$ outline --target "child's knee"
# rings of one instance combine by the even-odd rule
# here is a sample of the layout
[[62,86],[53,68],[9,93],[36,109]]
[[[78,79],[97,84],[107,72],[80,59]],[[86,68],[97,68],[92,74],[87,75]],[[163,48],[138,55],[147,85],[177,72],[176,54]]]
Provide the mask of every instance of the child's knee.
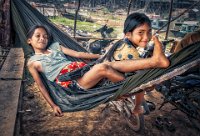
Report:
[[107,72],[110,68],[110,66],[106,64],[103,63],[95,65],[95,68],[98,73],[96,74],[103,74]]

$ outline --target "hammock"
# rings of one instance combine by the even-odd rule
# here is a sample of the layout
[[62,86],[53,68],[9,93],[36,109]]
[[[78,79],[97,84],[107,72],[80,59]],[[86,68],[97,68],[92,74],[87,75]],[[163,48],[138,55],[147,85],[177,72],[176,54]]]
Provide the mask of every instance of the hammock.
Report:
[[[106,86],[96,87],[91,89],[79,91],[73,91],[73,89],[65,88],[61,87],[55,83],[48,80],[41,74],[44,83],[49,91],[49,93],[53,100],[62,110],[67,112],[85,110],[93,108],[101,104],[114,100],[120,96],[132,95],[139,92],[152,85],[158,84],[175,76],[183,73],[190,68],[199,64],[200,60],[199,49],[200,51],[200,42],[191,45],[186,47],[179,52],[170,56],[171,66],[165,69],[155,69],[141,70],[134,75],[127,78],[125,81]],[[13,28],[15,32],[15,45],[17,46],[21,45],[23,47],[24,51],[26,57],[30,56],[33,51],[30,47],[26,42],[26,37],[27,29],[31,26],[36,24],[40,24],[45,25],[50,29],[55,42],[57,41],[69,48],[73,49],[73,50],[86,52],[86,50],[78,43],[68,35],[62,32],[49,21],[48,18],[44,17],[40,12],[35,9],[24,0],[11,0],[11,12],[12,18]],[[72,61],[79,61],[81,60],[70,57],[68,59]]]

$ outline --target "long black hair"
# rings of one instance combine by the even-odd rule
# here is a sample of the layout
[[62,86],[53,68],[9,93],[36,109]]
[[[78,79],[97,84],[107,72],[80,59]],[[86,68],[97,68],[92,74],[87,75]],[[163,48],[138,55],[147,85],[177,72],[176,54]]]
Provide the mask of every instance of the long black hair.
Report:
[[147,23],[150,27],[151,25],[151,21],[148,16],[147,17],[144,13],[140,13],[137,12],[130,14],[126,19],[124,23],[124,29],[123,31],[125,35],[127,32],[131,32],[137,27],[145,23]]

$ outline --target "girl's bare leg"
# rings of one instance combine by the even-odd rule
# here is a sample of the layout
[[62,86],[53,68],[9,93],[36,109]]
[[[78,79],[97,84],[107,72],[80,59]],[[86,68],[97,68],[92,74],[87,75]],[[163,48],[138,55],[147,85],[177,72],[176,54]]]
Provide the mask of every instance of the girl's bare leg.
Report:
[[170,63],[168,59],[166,57],[162,51],[162,47],[160,42],[159,42],[157,38],[154,37],[155,46],[154,47],[153,56],[150,58],[141,59],[133,60],[128,60],[112,62],[104,62],[106,63],[115,69],[121,72],[132,72],[138,70],[152,68],[164,68],[168,67]]
[[84,76],[80,78],[76,81],[85,89],[87,89],[92,87],[96,85],[101,79],[106,78],[111,81],[114,82],[118,82],[124,80],[125,78],[123,74],[118,72],[119,71],[114,70],[113,68],[106,64],[100,63],[102,64],[98,64],[92,67],[91,70],[90,70],[83,75]]
[[135,114],[142,114],[144,112],[141,106],[142,103],[144,99],[144,91],[141,92],[136,94],[135,97],[135,106],[133,112]]

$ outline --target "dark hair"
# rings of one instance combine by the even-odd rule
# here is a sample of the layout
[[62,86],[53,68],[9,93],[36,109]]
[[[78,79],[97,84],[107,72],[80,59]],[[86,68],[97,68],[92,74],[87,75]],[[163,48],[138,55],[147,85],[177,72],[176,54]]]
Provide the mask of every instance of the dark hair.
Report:
[[35,25],[31,27],[30,28],[27,33],[26,38],[27,36],[27,39],[32,37],[36,29],[41,28],[42,28],[46,31],[48,38],[48,44],[51,42],[52,38],[51,34],[49,30],[46,26],[42,25]]
[[148,16],[147,17],[144,13],[140,13],[137,12],[130,14],[126,19],[124,23],[124,29],[123,31],[125,35],[127,32],[131,32],[137,27],[145,23],[147,23],[150,27],[151,25],[151,21]]

